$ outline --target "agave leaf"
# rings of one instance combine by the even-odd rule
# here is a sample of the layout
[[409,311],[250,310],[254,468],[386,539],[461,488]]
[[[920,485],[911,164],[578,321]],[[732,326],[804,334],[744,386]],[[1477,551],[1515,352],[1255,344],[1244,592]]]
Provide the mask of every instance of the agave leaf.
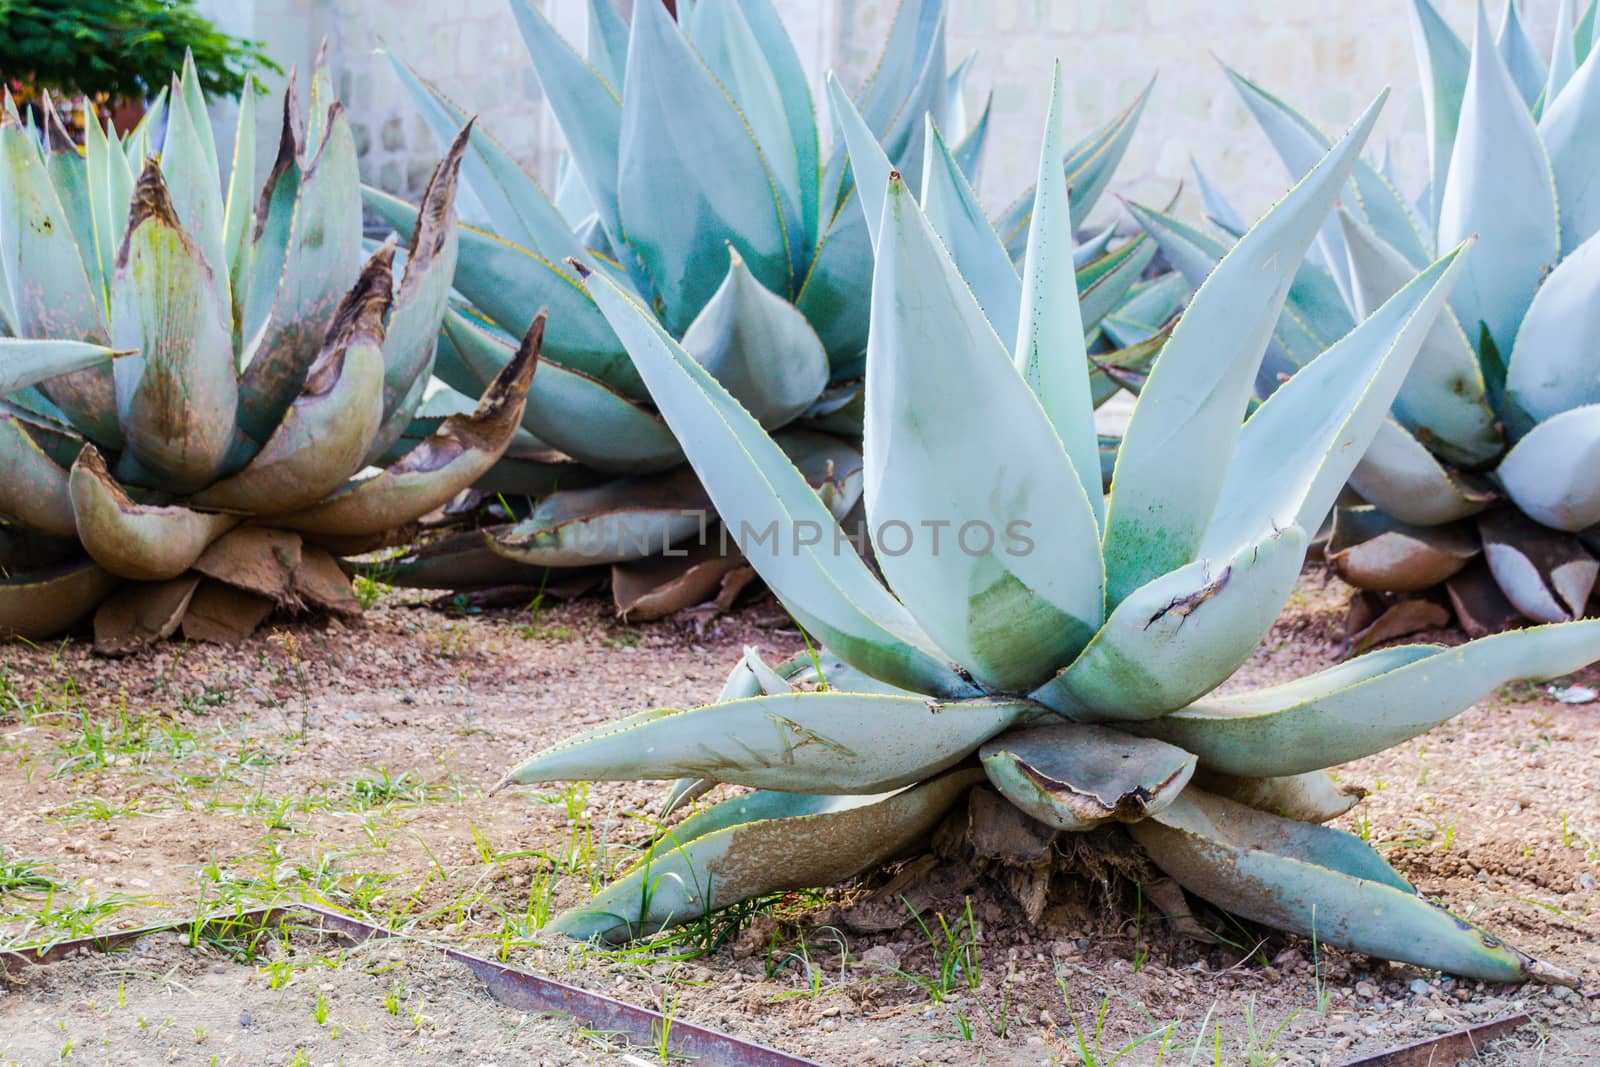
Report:
[[1597,10],[1600,10],[1600,0],[1589,0],[1581,17],[1577,20],[1574,31],[1575,62],[1581,66],[1592,51]]
[[42,99],[44,154],[46,173],[58,196],[87,274],[92,293],[103,308],[106,292],[106,272],[97,247],[93,208],[94,191],[90,184],[86,157],[67,130],[46,92]]
[[29,529],[62,538],[76,538],[77,532],[68,485],[67,471],[52,457],[35,437],[39,424],[35,419],[18,409],[0,409],[0,513]]
[[711,514],[710,502],[691,468],[684,467],[669,473],[642,478],[624,478],[592,488],[554,493],[541,501],[531,514],[504,532],[490,534],[492,548],[508,557],[528,565],[565,567],[620,563],[663,554],[682,556],[685,550],[671,551],[671,546],[699,533],[703,544]]
[[1477,520],[1486,560],[1497,584],[1516,608],[1527,617],[1539,622],[1556,623],[1582,617],[1600,571],[1600,565],[1576,537],[1543,527],[1515,511],[1506,509],[1487,513]]
[[242,521],[238,516],[196,511],[186,507],[139,505],[111,476],[99,451],[88,444],[79,455],[70,473],[69,486],[79,539],[90,556],[109,572],[121,577],[145,581],[158,581],[176,577],[191,566],[212,541]]
[[1022,285],[1011,260],[985,216],[974,191],[929,116],[926,134],[920,203],[930,224],[946,245],[960,274],[968,283],[996,333],[1009,343],[1017,334]]
[[186,57],[183,73],[172,80],[171,97],[177,106],[171,107],[160,154],[160,166],[178,223],[197,245],[207,267],[218,276],[227,276],[229,261],[225,251],[223,194],[218,179],[218,161],[210,120],[206,113],[191,55]]
[[[1415,435],[1429,440],[1434,449],[1450,461],[1471,465],[1484,463],[1499,454],[1503,445],[1494,414],[1484,398],[1484,383],[1476,353],[1451,312],[1439,313],[1394,403],[1395,418]],[[1416,272],[1400,253],[1342,207],[1338,217],[1349,253],[1356,317],[1363,320],[1403,287]]]
[[736,248],[728,246],[729,267],[720,287],[683,334],[682,344],[765,428],[784,426],[808,409],[827,385],[829,370],[827,353],[807,320],[785,299],[769,290],[751,273]]
[[1456,137],[1471,57],[1467,47],[1439,14],[1430,0],[1411,0],[1410,11],[1413,39],[1419,69],[1423,72],[1421,84],[1427,133],[1430,181],[1428,196],[1429,222],[1437,228],[1441,201]]
[[767,804],[752,803],[753,822],[739,822],[704,834],[641,865],[585,905],[557,917],[546,929],[580,939],[624,940],[652,933],[673,924],[691,921],[708,912],[768,893],[836,884],[899,857],[923,841],[957,800],[982,778],[980,770],[960,770],[888,796],[834,798],[830,804],[797,800],[790,818],[759,818],[772,810]]
[[1190,166],[1200,193],[1207,217],[1214,225],[1236,238],[1248,230],[1248,225],[1218,187],[1209,178],[1195,159],[1190,157]]
[[[1101,622],[1102,589],[1095,512],[1046,412],[1011,365],[1009,355],[901,180],[892,177],[878,248],[867,372],[865,437],[871,442],[864,498],[880,566],[890,584],[937,644],[977,677],[999,690],[1014,691],[1039,682],[1078,653]],[[1090,422],[1087,388],[1081,389],[1074,420]],[[947,543],[941,548],[933,537],[943,528]]]
[[[254,441],[265,441],[301,390],[351,278],[359,274],[362,262],[360,234],[361,203],[355,143],[341,104],[333,102],[323,139],[300,176],[280,274],[271,273],[277,257],[263,255],[259,246],[246,315],[239,387],[239,425]],[[268,214],[280,209],[267,197]],[[257,232],[263,232],[259,214]],[[251,323],[261,323],[252,333]]]
[[1442,195],[1437,230],[1440,247],[1451,247],[1475,232],[1481,241],[1452,302],[1470,338],[1477,336],[1481,320],[1500,352],[1510,352],[1518,327],[1545,272],[1556,262],[1560,249],[1556,192],[1545,147],[1500,53],[1490,46],[1485,13],[1480,5],[1471,67],[1449,170]]
[[1235,554],[1268,525],[1296,525],[1303,529],[1318,529],[1385,418],[1387,410],[1450,292],[1464,262],[1459,248],[1428,268],[1346,336],[1278,389],[1247,421],[1229,465],[1214,514],[1198,549],[1199,555],[1217,560]]
[[1576,532],[1600,523],[1600,481],[1594,477],[1600,458],[1600,404],[1588,404],[1556,415],[1540,423],[1509,452],[1496,471],[1496,478],[1520,510],[1540,523],[1559,530]]
[[1547,149],[1556,187],[1562,256],[1571,255],[1600,230],[1600,145],[1592,134],[1600,109],[1600,64],[1592,53],[1578,70],[1563,93],[1547,105],[1539,121],[1539,134]]
[[1167,328],[1188,293],[1187,284],[1182,276],[1174,270],[1140,286],[1135,286],[1121,304],[1101,321],[1100,328],[1113,343],[1124,349],[1146,346],[1160,335],[1163,341],[1170,332]]
[[296,511],[314,505],[362,468],[384,415],[384,316],[390,305],[392,246],[385,246],[369,263],[339,309],[318,359],[313,363],[301,393],[253,459],[238,474],[217,482],[193,497],[196,506],[267,515]]
[[118,416],[130,453],[140,467],[160,478],[164,489],[182,492],[201,488],[218,472],[234,439],[239,385],[231,355],[231,321],[225,279],[209,265],[202,250],[177,220],[159,167],[151,160],[139,179],[123,245],[118,254],[111,285],[111,318],[115,345],[132,353],[113,362]]
[[586,58],[593,70],[620,96],[624,86],[624,75],[629,33],[627,22],[616,9],[610,0],[588,0],[587,9]]
[[[755,277],[770,290],[786,295],[794,291],[788,237],[772,173],[735,104],[684,39],[664,7],[644,4],[634,17],[627,78],[632,91],[624,98],[618,174],[619,211],[631,246],[650,275],[664,305],[663,319],[674,334],[684,330],[716,290],[721,279],[719,246],[729,242],[741,253]],[[663,190],[669,191],[671,207],[663,210]]]
[[1600,403],[1600,360],[1586,339],[1600,329],[1600,238],[1591,238],[1553,269],[1535,295],[1519,330],[1507,369],[1506,390],[1509,399],[1537,423],[1583,405]]
[[464,530],[424,541],[402,556],[360,564],[357,572],[389,585],[404,588],[466,590],[507,586],[537,586],[548,572],[543,568],[531,568],[511,560],[492,550],[482,530]]
[[1283,819],[1192,788],[1156,818],[1131,826],[1130,833],[1160,868],[1193,893],[1230,912],[1328,944],[1487,981],[1520,982],[1532,977],[1569,984],[1576,980],[1504,944],[1492,936],[1425,900],[1360,839],[1336,829]]
[[1202,559],[1154,579],[1122,600],[1080,656],[1030,696],[1047,707],[1080,721],[1140,720],[1162,715],[1211,691],[1243,665],[1272,624],[1292,589],[1305,555],[1307,538],[1300,526],[1288,525],[1244,546],[1234,557],[1215,560]]
[[441,319],[448,304],[459,248],[454,199],[460,164],[471,126],[463,128],[430,178],[405,262],[404,274],[381,339],[384,366],[381,428],[372,440],[365,460],[369,465],[383,456],[401,435],[421,400],[435,355]]
[[[1495,39],[1496,49],[1510,75],[1511,80],[1523,99],[1527,108],[1536,108],[1548,78],[1548,70],[1522,21],[1516,0],[1509,0],[1505,6],[1499,31]],[[1483,29],[1475,41],[1475,48],[1488,46],[1486,16],[1481,16],[1485,19]]]
[[521,784],[570,780],[653,780],[704,776],[721,782],[802,793],[875,793],[915,783],[959,763],[1035,707],[1024,701],[981,700],[945,704],[928,698],[831,691],[766,695],[687,710],[668,708],[641,713],[573,737],[534,755],[509,773],[507,780]]
[[[1069,149],[1062,161],[1075,226],[1081,226],[1089,216],[1121,161],[1154,86],[1153,78],[1126,106],[1105,124]],[[1031,222],[1035,190],[1029,188],[995,222],[995,227],[1014,260],[1023,255]]]
[[240,353],[263,330],[277,298],[288,255],[303,174],[302,162],[303,132],[295,77],[288,78],[282,101],[278,149],[255,205],[253,226],[246,239],[247,249],[240,253],[249,276],[247,282],[233,287],[234,333]]
[[531,0],[511,0],[511,7],[543,93],[550,106],[612,246],[621,249],[625,244],[619,223],[618,200],[619,149],[623,119],[619,84],[614,88],[565,41]]
[[1450,605],[1461,628],[1471,637],[1476,638],[1500,633],[1521,625],[1525,619],[1497,583],[1486,562],[1479,558],[1448,580],[1445,585]]
[[1370,446],[1352,472],[1349,483],[1364,499],[1398,520],[1421,526],[1444,524],[1479,512],[1495,499],[1496,495],[1446,471],[1428,450],[1394,421],[1386,420],[1380,426]]
[[943,695],[970,694],[971,686],[933,656],[928,642],[907,611],[886,591],[855,553],[815,547],[837,532],[835,518],[779,448],[741,406],[662,329],[655,318],[609,281],[595,274],[588,281],[590,293],[627,346],[656,403],[693,462],[719,514],[768,585],[804,627],[865,672],[911,689]]
[[684,555],[663,556],[611,567],[612,600],[619,617],[630,622],[662,619],[708,602],[714,607],[731,602],[743,585],[754,578],[754,572],[736,551],[726,551],[714,540],[702,545],[691,545]]
[[1561,94],[1575,72],[1577,66],[1574,36],[1574,14],[1571,0],[1559,0],[1552,39],[1551,56],[1546,83],[1543,89],[1541,116]]
[[1158,812],[1176,800],[1195,771],[1195,757],[1174,746],[1133,737],[1121,731],[1092,725],[1060,724],[1007,733],[988,742],[979,751],[989,781],[1017,808],[1058,830],[1082,831],[1108,821],[1135,822]]
[[119,584],[120,580],[91,561],[63,564],[28,572],[8,572],[0,576],[0,635],[36,638],[52,636],[71,627],[89,614]]
[[462,131],[470,127],[470,150],[460,165],[495,234],[558,264],[570,257],[584,257],[588,254],[543,190],[495,139],[469,119],[469,115],[438,89],[391,53],[390,62],[448,159],[455,157]]
[[[5,170],[0,185],[0,216],[9,221],[0,231],[0,270],[9,286],[8,316],[18,336],[79,341],[104,345],[110,342],[106,319],[95,296],[65,211],[49,178],[32,136],[23,129],[13,110],[0,117],[0,164]],[[111,371],[102,367],[85,371],[46,384],[43,391],[93,440],[109,448],[121,447],[123,437],[117,423]]]
[[[1084,319],[1076,299],[1076,283],[1061,297],[1068,274],[1076,275],[1072,253],[1073,237],[1069,192],[1054,173],[1060,153],[1061,72],[1059,63],[1055,66],[1024,263],[1020,321],[1012,349],[1017,370],[1039,400],[1080,481],[1097,525],[1104,523],[1104,504],[1098,468],[1098,442],[1094,425],[1084,337]],[[1014,276],[1007,263],[998,268],[1008,279]]]
[[187,574],[162,582],[136,582],[123,585],[96,608],[93,622],[95,652],[102,655],[125,655],[167,638],[176,632],[201,580],[198,575]]
[[[99,286],[94,293],[104,306],[108,298],[107,282],[112,272],[115,254],[120,242],[126,217],[122,210],[128,200],[116,197],[112,179],[113,150],[97,117],[90,116],[84,123],[84,147],[83,162],[88,203],[93,229],[90,239],[79,242],[81,247],[92,247],[98,263],[86,264],[86,269],[92,280],[91,287]],[[15,312],[9,288],[0,269],[0,317],[11,332],[15,333]],[[126,173],[126,163],[120,152],[115,153],[115,163],[121,172]],[[114,212],[111,207],[114,201],[118,206]],[[124,188],[131,189],[131,180]]]
[[[1090,372],[1090,396],[1096,410],[1123,389],[1137,393],[1170,334],[1170,330],[1160,330],[1148,339],[1125,348],[1087,357],[1092,365]],[[1097,437],[1095,468],[1100,467],[1099,454],[1104,449]]]
[[1325,558],[1338,577],[1359,588],[1393,592],[1420,592],[1444,581],[1463,569],[1481,551],[1477,538],[1458,525],[1414,526],[1395,519],[1372,507],[1336,508]]
[[[708,0],[697,5],[689,32],[697,53],[735,102],[766,163],[779,196],[791,258],[791,275],[801,277],[814,251],[817,232],[818,153],[815,118],[811,108],[807,79],[781,22],[769,3],[750,8],[750,15],[765,15],[764,38],[755,31],[756,22],[744,12],[749,3],[736,0]],[[781,77],[774,58],[785,64]]]
[[[247,74],[238,104],[238,113],[228,187],[223,209],[223,262],[226,266],[230,282],[230,294],[235,324],[239,323],[250,278],[251,237],[255,206],[256,128],[256,99],[258,84],[253,74]],[[235,350],[240,339],[235,336]]]
[[870,283],[873,247],[863,212],[854,202],[858,195],[854,188],[823,236],[794,304],[813,326],[829,355],[833,381],[860,377],[870,318]]
[[945,97],[945,83],[947,75],[944,0],[923,0],[923,10],[937,9],[938,18],[924,46],[919,48],[917,74],[907,93],[900,102],[895,115],[881,139],[887,153],[911,188],[921,188],[921,169],[925,152],[926,116],[932,114],[936,127],[942,123],[940,113]]
[[313,535],[344,537],[373,534],[408,523],[442,505],[486,473],[501,458],[517,429],[537,361],[543,315],[536,318],[516,355],[487,387],[472,415],[447,417],[437,432],[380,473],[350,482],[318,504],[278,519],[275,525]]
[[1100,325],[1105,317],[1121,306],[1158,252],[1158,246],[1142,235],[1076,270],[1079,318],[1086,334],[1091,333]]
[[[963,174],[975,190],[980,186],[980,173],[988,138],[993,101],[992,91],[987,98],[977,120],[957,144],[952,155]],[[951,129],[963,129],[965,124],[959,122],[951,122],[946,125]]]
[[1282,818],[1311,823],[1325,823],[1351,810],[1367,794],[1365,789],[1340,785],[1327,771],[1321,770],[1283,777],[1251,778],[1228,775],[1201,768],[1194,774],[1193,782],[1197,789]]
[[1270,777],[1298,774],[1333,766],[1376,753],[1424,733],[1511,681],[1554,677],[1575,671],[1600,656],[1600,621],[1582,621],[1508,632],[1452,648],[1430,645],[1397,646],[1369,653],[1290,683],[1203,700],[1164,717],[1131,726],[1139,733],[1173,743],[1197,755],[1203,767],[1239,776]]
[[[913,108],[909,100],[929,63],[930,58],[942,37],[945,0],[906,0],[898,8],[880,60],[855,103],[875,135],[885,138],[898,119]],[[918,123],[926,108],[916,108]],[[945,76],[941,62],[940,77]]]
[[[662,418],[600,380],[555,363],[543,363],[531,386],[522,424],[532,433],[582,463],[602,471],[640,474],[667,469],[682,462],[683,452]],[[455,358],[471,376],[471,382],[455,380],[452,385],[477,391],[514,359],[515,345],[492,333],[453,308],[444,314],[442,355]],[[450,381],[451,375],[441,368],[441,375]]]
[[0,397],[65,375],[110,366],[113,358],[125,354],[98,344],[69,340],[53,340],[0,337]]
[[[1151,373],[1121,446],[1106,523],[1107,602],[1112,607],[1150,580],[1191,562],[1214,512],[1250,395],[1252,382],[1300,260],[1348,175],[1386,97],[1381,94],[1345,138],[1223,258],[1194,297]],[[1175,453],[1194,458],[1180,473],[1170,462]]]
[[[859,205],[872,247],[877,247],[885,193],[893,166],[885,149],[831,71],[827,79],[831,106],[840,141],[848,153],[854,184],[851,194]],[[852,209],[848,200],[839,207],[840,218],[850,213]]]

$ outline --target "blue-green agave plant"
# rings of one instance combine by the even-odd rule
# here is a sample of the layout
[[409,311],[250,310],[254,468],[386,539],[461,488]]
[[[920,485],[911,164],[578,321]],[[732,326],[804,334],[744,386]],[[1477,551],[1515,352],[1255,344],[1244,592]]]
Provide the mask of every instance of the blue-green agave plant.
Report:
[[[1349,483],[1366,503],[1337,511],[1328,557],[1340,576],[1364,589],[1411,595],[1443,583],[1458,617],[1471,633],[1499,629],[1521,618],[1553,623],[1583,616],[1600,568],[1590,550],[1600,544],[1600,350],[1591,342],[1600,313],[1600,120],[1600,53],[1593,52],[1594,5],[1575,26],[1571,0],[1561,0],[1549,66],[1532,47],[1513,2],[1495,35],[1481,5],[1470,50],[1427,0],[1410,0],[1425,108],[1429,183],[1412,206],[1377,168],[1361,163],[1336,213],[1327,220],[1275,334],[1285,375],[1372,312],[1432,255],[1475,233],[1480,241],[1445,314],[1436,324],[1387,421]],[[1303,173],[1330,141],[1310,121],[1242,75],[1228,75],[1292,174]],[[1196,281],[1227,244],[1153,212],[1142,213],[1147,229]],[[1208,188],[1212,219],[1228,229],[1232,210]]]
[[414,520],[457,495],[495,463],[517,429],[538,338],[488,387],[478,408],[449,421],[372,477],[353,477],[391,450],[410,425],[430,374],[457,253],[453,200],[465,140],[458,138],[430,181],[396,285],[391,242],[363,263],[360,189],[353,136],[321,65],[313,78],[310,122],[303,119],[290,81],[278,154],[263,188],[254,187],[254,92],[243,97],[232,176],[224,183],[192,59],[164,102],[126,139],[90,120],[84,149],[75,145],[46,100],[42,130],[26,127],[8,99],[0,124],[0,519],[0,633],[54,635],[94,612],[97,648],[119,653],[182,628],[189,637],[236,640],[277,607],[357,613],[360,609],[334,556]]
[[919,206],[903,178],[867,152],[852,161],[878,215],[866,384],[864,505],[886,585],[833,535],[830,512],[757,421],[621,283],[596,270],[586,288],[620,337],[727,524],[776,536],[748,559],[822,650],[773,671],[749,652],[712,706],[655,710],[597,727],[537,754],[510,773],[508,782],[637,778],[738,784],[757,790],[710,807],[667,831],[628,874],[552,926],[576,938],[641,936],[762,893],[836,883],[909,852],[973,786],[991,789],[1051,831],[1070,833],[1121,822],[1159,868],[1217,907],[1328,943],[1492,981],[1572,980],[1428,901],[1357,837],[1319,824],[1354,804],[1325,771],[1421,734],[1511,679],[1568,673],[1600,657],[1600,622],[1575,622],[1499,635],[1456,648],[1390,647],[1283,685],[1216,696],[1213,691],[1245,663],[1290,596],[1314,531],[1372,438],[1468,261],[1461,247],[1427,267],[1244,420],[1255,375],[1299,263],[1356,163],[1382,98],[1215,267],[1155,360],[1122,441],[1108,497],[1103,495],[1080,307],[1073,294],[1069,192],[1056,170],[1059,90],[1050,111],[1020,289],[1010,306],[966,272],[963,246],[927,196]]
[[[860,378],[866,348],[872,256],[856,184],[841,138],[825,153],[806,74],[770,0],[708,0],[680,6],[676,22],[659,2],[638,4],[630,28],[607,0],[590,0],[586,57],[567,44],[528,0],[510,2],[569,152],[553,199],[483,131],[474,130],[464,172],[494,232],[465,225],[454,287],[472,306],[448,312],[438,375],[455,390],[473,390],[507,360],[533,312],[550,309],[541,369],[524,416],[525,440],[482,485],[522,514],[517,524],[442,542],[411,560],[385,565],[389,580],[427,584],[443,573],[491,582],[538,581],[543,567],[614,563],[618,606],[637,617],[698,600],[735,559],[697,546],[688,559],[704,566],[701,579],[660,604],[642,598],[682,571],[650,558],[704,530],[709,504],[670,426],[654,411],[628,347],[580,283],[580,271],[597,271],[629,293],[769,430],[817,485],[826,482],[841,514],[859,497]],[[946,72],[943,0],[903,0],[874,74],[854,100],[837,95],[910,182],[929,185],[952,212],[968,213],[996,254],[984,267],[1018,285],[1014,262],[1026,241],[1030,197],[989,223],[973,191],[988,127],[987,107],[968,133],[963,91],[968,63]],[[1110,373],[1137,375],[1152,353],[1151,337],[1177,305],[1170,287],[1135,289],[1155,250],[1145,239],[1111,246],[1110,228],[1080,246],[1078,282],[1096,293],[1090,327]],[[1082,217],[1101,195],[1133,132],[1146,94],[1062,157]],[[396,71],[441,139],[461,125],[463,111],[398,60]],[[368,204],[398,227],[410,224],[415,208],[371,190]]]

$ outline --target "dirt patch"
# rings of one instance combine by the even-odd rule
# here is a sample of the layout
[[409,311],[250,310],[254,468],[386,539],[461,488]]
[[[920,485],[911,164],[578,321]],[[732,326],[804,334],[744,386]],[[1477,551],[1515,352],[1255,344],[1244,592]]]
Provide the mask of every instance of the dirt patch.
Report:
[[[1501,1062],[1592,1063],[1598,1016],[1575,994],[1464,983],[1244,927],[1218,927],[1232,944],[1203,946],[1176,938],[1131,886],[1061,885],[1037,928],[998,886],[936,868],[914,882],[935,904],[918,924],[889,925],[899,890],[798,894],[709,920],[664,943],[615,953],[545,941],[538,929],[552,912],[586,898],[647,837],[662,787],[628,783],[487,792],[517,757],[576,730],[646,707],[708,701],[745,644],[781,659],[802,646],[788,619],[770,599],[700,630],[679,624],[623,628],[596,602],[458,616],[386,603],[356,625],[299,626],[264,633],[234,651],[175,644],[126,662],[93,658],[83,645],[5,646],[0,661],[0,945],[54,940],[233,908],[304,899],[341,908],[419,939],[448,943],[816,1059],[838,1064],[1083,1062],[1083,1050],[1136,1063],[1325,1063],[1521,1009],[1539,1020],[1496,1054]],[[70,1063],[336,1062],[617,1062],[618,1052],[562,1020],[524,1021],[487,1001],[475,979],[432,956],[404,961],[427,981],[449,1033],[415,1027],[386,1010],[387,983],[364,956],[324,967],[325,946],[278,945],[256,960],[163,943],[149,965],[91,958],[30,972],[0,998],[0,1063]],[[1340,771],[1374,793],[1339,825],[1365,836],[1424,891],[1529,951],[1600,980],[1594,909],[1600,853],[1600,705],[1563,705],[1533,686],[1503,692],[1426,737]],[[1313,569],[1271,635],[1231,687],[1279,681],[1335,660],[1345,588]],[[318,994],[349,1007],[336,1042],[314,1017]],[[118,996],[146,1020],[171,1018],[158,1038],[136,1035]],[[264,1013],[257,1033],[237,1023],[242,1010]]]

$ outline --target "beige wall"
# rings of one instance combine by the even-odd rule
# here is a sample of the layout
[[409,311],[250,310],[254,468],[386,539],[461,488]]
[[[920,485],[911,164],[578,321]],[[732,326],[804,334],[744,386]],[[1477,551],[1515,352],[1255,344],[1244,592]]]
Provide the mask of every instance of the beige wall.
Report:
[[[1405,0],[950,0],[950,60],[977,52],[972,105],[993,89],[995,129],[982,183],[985,200],[999,209],[1032,180],[1051,62],[1060,58],[1067,81],[1072,133],[1085,132],[1111,115],[1157,72],[1156,90],[1115,188],[1146,201],[1162,202],[1176,189],[1193,154],[1248,215],[1262,211],[1285,188],[1286,176],[1216,65],[1213,54],[1260,80],[1329,129],[1343,128],[1385,84],[1394,90],[1375,143],[1391,143],[1409,192],[1415,192],[1423,166],[1420,105]],[[383,59],[372,53],[381,40],[438,82],[518,156],[549,181],[560,143],[504,0],[208,0],[211,12],[232,30],[266,39],[281,63],[307,62],[318,38],[328,35],[340,88],[353,119],[367,181],[413,196],[425,182],[438,150]],[[814,77],[831,65],[851,81],[864,75],[879,51],[895,0],[776,0]],[[581,42],[586,0],[539,0],[566,33]],[[1537,41],[1546,41],[1557,0],[1525,0],[1524,9]],[[1472,0],[1435,0],[1461,33],[1469,33]],[[1183,210],[1196,210],[1191,181]]]

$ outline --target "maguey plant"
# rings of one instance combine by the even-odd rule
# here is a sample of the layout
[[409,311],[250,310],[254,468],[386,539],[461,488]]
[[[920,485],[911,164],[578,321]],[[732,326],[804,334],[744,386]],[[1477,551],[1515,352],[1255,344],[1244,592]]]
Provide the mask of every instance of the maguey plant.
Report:
[[[1447,310],[1433,329],[1385,424],[1349,483],[1360,499],[1337,511],[1327,550],[1334,571],[1360,589],[1392,594],[1360,605],[1359,621],[1377,620],[1377,637],[1448,622],[1452,612],[1470,634],[1492,632],[1525,620],[1552,622],[1584,616],[1600,570],[1600,538],[1600,353],[1590,341],[1600,316],[1600,137],[1600,55],[1593,51],[1594,5],[1575,27],[1570,0],[1560,3],[1551,62],[1540,59],[1512,2],[1496,35],[1481,4],[1470,50],[1427,0],[1412,0],[1410,8],[1423,91],[1429,183],[1412,205],[1399,194],[1392,175],[1363,162],[1318,238],[1318,253],[1305,265],[1277,334],[1280,359],[1264,390],[1375,310],[1429,258],[1472,234],[1480,241]],[[1229,70],[1229,76],[1292,175],[1302,174],[1330,142],[1309,120],[1247,78]],[[1148,229],[1196,282],[1225,243],[1152,212],[1143,213]],[[1238,225],[1233,210],[1208,188],[1210,215],[1227,229]]]
[[[575,51],[528,0],[510,0],[536,74],[569,146],[556,194],[550,198],[484,130],[474,130],[464,168],[490,228],[463,227],[454,287],[472,306],[448,311],[437,374],[455,390],[474,391],[508,359],[533,312],[550,309],[543,361],[522,423],[527,433],[481,486],[492,508],[513,512],[514,523],[440,539],[410,558],[383,564],[387,580],[411,585],[540,583],[547,567],[610,566],[617,606],[632,618],[653,617],[722,592],[742,563],[715,532],[709,502],[670,426],[654,410],[626,344],[579,283],[579,269],[600,272],[625,289],[768,429],[815,485],[826,485],[841,515],[860,497],[860,380],[866,343],[872,257],[856,184],[841,140],[824,153],[807,76],[770,0],[709,0],[680,6],[676,22],[661,4],[637,4],[630,27],[607,0],[590,0],[586,54]],[[969,129],[963,97],[968,62],[947,73],[944,0],[904,0],[880,60],[855,102],[864,124],[911,183],[929,182],[948,209],[990,228],[973,190],[988,128],[987,107]],[[1111,371],[1136,374],[1154,351],[1149,339],[1177,305],[1170,287],[1138,286],[1155,248],[1146,240],[1116,242],[1110,226],[1078,246],[1078,284],[1087,291],[1086,325]],[[1062,162],[1082,220],[1108,184],[1145,102],[1145,94],[1064,154]],[[462,122],[462,108],[398,60],[394,67],[440,139]],[[1018,285],[1014,261],[1026,239],[1031,198],[1024,198],[992,224],[1007,252],[984,266]],[[400,228],[410,226],[416,208],[369,189],[372,208]],[[430,400],[427,417],[461,402],[446,392]]]
[[870,209],[880,202],[865,391],[864,507],[887,589],[855,553],[840,548],[828,510],[757,421],[620,283],[598,270],[585,281],[725,519],[741,530],[776,531],[776,540],[748,557],[819,649],[775,671],[748,652],[717,704],[692,709],[660,708],[599,726],[536,754],[510,773],[508,783],[651,778],[752,787],[668,829],[621,879],[552,925],[578,939],[637,937],[764,893],[835,883],[914,851],[951,807],[972,790],[1006,801],[1051,834],[1121,823],[1157,867],[1218,908],[1330,944],[1493,981],[1572,980],[1426,900],[1359,838],[1320,824],[1356,802],[1325,770],[1419,735],[1511,679],[1568,673],[1600,657],[1600,622],[1573,622],[1504,634],[1455,648],[1389,648],[1278,686],[1215,695],[1266,635],[1295,585],[1309,540],[1374,434],[1466,264],[1466,248],[1448,250],[1245,419],[1254,377],[1296,269],[1354,166],[1383,99],[1217,264],[1167,341],[1142,388],[1119,452],[1108,498],[1102,492],[1083,330],[1073,291],[1068,191],[1058,171],[1059,79],[1046,133],[1018,304],[1005,308],[986,300],[938,212],[916,204],[902,176],[854,158]]
[[292,80],[285,94],[279,152],[259,193],[254,186],[254,92],[243,97],[232,173],[225,188],[198,78],[189,63],[164,103],[126,138],[91,121],[81,151],[46,106],[43,131],[27,129],[9,104],[0,125],[0,313],[7,336],[0,344],[0,515],[4,515],[0,630],[32,636],[54,635],[93,613],[97,647],[116,653],[181,630],[189,638],[230,641],[249,634],[275,608],[359,613],[337,555],[364,547],[451,499],[493,465],[515,433],[536,355],[538,328],[485,390],[475,410],[453,417],[377,473],[354,477],[396,448],[428,383],[458,248],[453,202],[465,131],[433,174],[396,285],[393,242],[363,260],[360,188],[354,138],[323,66],[313,76],[309,119],[302,119]]

